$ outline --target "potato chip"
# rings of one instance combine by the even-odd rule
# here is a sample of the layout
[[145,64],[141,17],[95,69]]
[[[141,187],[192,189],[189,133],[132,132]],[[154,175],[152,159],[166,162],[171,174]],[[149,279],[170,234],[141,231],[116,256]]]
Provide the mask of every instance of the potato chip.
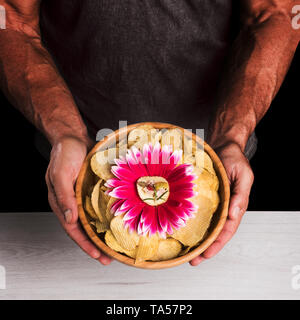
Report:
[[194,156],[191,154],[184,154],[181,160],[180,164],[185,163],[195,165],[196,161],[195,156]]
[[190,246],[185,247],[180,253],[179,256],[182,256],[188,253],[189,253],[189,251],[193,248]]
[[195,155],[196,164],[195,162],[196,167],[201,168],[203,168],[210,172],[212,174],[216,175],[216,173],[213,166],[213,163],[210,157],[204,150],[198,149]]
[[119,157],[119,152],[117,148],[111,148],[103,151],[99,151],[94,154],[91,159],[90,165],[93,172],[102,179],[107,180],[114,177],[114,176],[111,171],[111,166],[114,165],[114,159]]
[[93,176],[93,181],[91,182],[92,184],[88,186],[87,190],[87,194],[90,195],[91,195],[92,192],[94,188],[94,186],[99,180],[99,178],[95,176]]
[[128,142],[127,137],[118,141],[117,146],[119,148],[124,146],[128,146],[127,145]]
[[106,218],[108,222],[112,222],[111,221],[113,218],[114,216],[112,212],[111,214],[111,210],[110,212],[112,206],[118,199],[111,197],[110,198],[107,204],[106,213]]
[[146,125],[141,125],[131,131],[128,136],[128,146],[131,147],[134,145],[137,147],[139,146],[143,147],[143,145],[149,143],[151,139],[150,140],[151,133],[149,133],[153,130],[157,130],[152,127],[154,126]]
[[104,181],[100,179],[94,187],[91,197],[91,203],[94,210],[99,220],[103,223],[107,222],[106,217],[106,212],[107,204],[109,200],[110,197],[103,192],[100,188]]
[[108,230],[105,235],[105,241],[108,246],[115,251],[122,253],[124,253],[128,256],[133,258],[137,257],[136,256],[137,249],[130,250],[126,250],[120,246],[113,234],[110,230]]
[[85,201],[85,206],[84,204],[85,210],[91,218],[96,219],[98,219],[98,217],[94,209],[93,208],[91,201],[91,198],[88,196],[86,196]]
[[207,202],[203,201],[203,198],[208,199],[211,201],[211,210],[215,211],[218,207],[220,200],[220,198],[218,192],[214,190],[206,189],[203,188],[198,194],[198,195],[193,198],[192,197],[192,201],[198,205],[200,209],[203,208],[203,210],[206,203]]
[[[205,197],[201,195],[197,195],[196,203],[199,207],[198,212],[194,214],[195,216],[194,218],[190,218],[187,222],[185,226],[178,229],[179,230],[174,230],[174,232],[171,236],[175,239],[179,240],[183,245],[188,246],[192,246],[196,245],[200,241],[201,241],[207,230],[210,224],[212,216],[216,209],[216,199],[214,200]],[[217,192],[214,193],[218,196]]]
[[98,220],[96,220],[94,225],[95,225],[97,233],[102,233],[108,230],[109,230],[109,223],[107,221],[103,223]]
[[198,167],[194,168],[194,173],[196,174],[197,178],[193,181],[195,184],[195,192],[196,190],[199,194],[200,193],[205,189],[211,190],[213,191],[217,191],[219,187],[219,181],[217,176],[203,168],[196,168]]
[[116,216],[111,220],[110,227],[110,228],[114,236],[121,247],[127,250],[131,250],[135,249],[139,242],[139,238],[138,234],[134,231],[130,233],[127,228],[124,227],[123,219],[123,215],[118,215],[120,216]]
[[130,148],[134,146],[139,149],[142,150],[144,145],[150,143],[154,146],[156,142],[160,142],[161,136],[161,132],[151,126],[146,125],[142,125],[131,131],[128,136],[128,145]]
[[184,138],[184,154],[187,156],[195,156],[196,151],[198,147],[199,147],[197,142],[193,139],[189,138],[185,135]]
[[200,153],[203,148],[203,146],[195,141],[194,139],[191,139],[186,136],[184,138],[184,146],[183,150],[184,150],[182,162],[180,163],[188,163],[194,165],[192,166],[196,166],[196,154],[200,149]]
[[153,131],[152,129],[151,133],[152,141],[151,141],[154,146],[156,142],[161,142],[162,134],[163,133],[159,130],[154,129],[156,130]]
[[178,256],[181,251],[182,247],[182,246],[179,241],[178,241],[174,239],[171,238],[167,239],[163,239],[159,240],[158,248],[156,252],[152,258],[150,259],[153,261],[160,261],[169,260],[174,258]]
[[158,248],[159,243],[159,239],[157,235],[158,234],[155,234],[151,236],[140,236],[140,237],[137,250],[136,259],[135,263],[139,263],[143,261],[150,260],[153,258],[156,253]]
[[118,158],[121,156],[125,157],[128,149],[128,144],[126,143],[127,144],[123,144],[118,147]]
[[98,203],[99,199],[100,185],[102,181],[100,178],[96,184],[93,189],[91,195],[91,203],[94,210],[97,215],[98,219],[100,217],[98,216],[102,214],[96,211],[99,211],[99,207]]
[[155,206],[160,205],[166,202],[168,199],[170,192],[169,185],[166,179],[160,176],[145,176],[139,178],[136,183],[138,195],[145,203],[151,206]]
[[183,134],[182,130],[176,129],[168,129],[162,134],[161,141],[162,146],[167,145],[171,145],[173,151],[182,149],[182,146]]

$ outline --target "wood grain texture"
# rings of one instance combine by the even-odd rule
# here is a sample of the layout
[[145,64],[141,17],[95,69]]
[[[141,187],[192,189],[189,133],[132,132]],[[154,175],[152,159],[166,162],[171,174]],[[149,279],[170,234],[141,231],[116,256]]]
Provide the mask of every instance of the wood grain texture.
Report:
[[[180,127],[171,124],[155,122],[145,122],[143,123],[133,124],[115,131],[96,144],[86,158],[80,171],[76,185],[76,196],[80,221],[84,229],[92,241],[109,256],[127,265],[138,268],[147,269],[160,269],[173,267],[188,262],[199,255],[206,250],[217,237],[221,231],[227,218],[230,194],[230,189],[227,175],[222,163],[213,149],[198,136],[191,132]],[[206,236],[199,246],[185,255],[169,260],[156,262],[146,261],[136,264],[135,260],[119,253],[113,250],[102,241],[94,230],[90,225],[88,216],[85,211],[83,205],[83,201],[91,185],[93,185],[93,174],[90,168],[90,159],[98,150],[104,150],[128,135],[130,131],[141,125],[150,125],[157,129],[180,129],[185,135],[194,140],[208,153],[213,162],[214,168],[218,177],[220,185],[219,187],[220,203],[218,209],[214,214]]]
[[157,299],[300,299],[300,290],[292,289],[292,267],[300,264],[300,212],[247,212],[237,233],[230,243],[214,258],[206,261],[197,267],[192,267],[186,264],[167,270],[145,270],[132,268],[115,261],[109,267],[104,267],[84,254],[68,237],[59,224],[54,214],[50,213],[0,213],[0,264],[6,268],[7,278],[7,290],[0,290],[0,299]]

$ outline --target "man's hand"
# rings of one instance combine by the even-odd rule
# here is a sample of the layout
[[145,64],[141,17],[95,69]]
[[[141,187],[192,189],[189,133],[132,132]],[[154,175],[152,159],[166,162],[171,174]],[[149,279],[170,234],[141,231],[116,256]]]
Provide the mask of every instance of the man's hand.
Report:
[[252,185],[253,184],[254,176],[248,161],[238,145],[234,143],[231,143],[216,150],[226,170],[230,182],[231,190],[231,195],[228,218],[221,233],[212,245],[203,253],[199,256],[193,259],[190,263],[192,266],[196,266],[205,259],[210,258],[217,254],[232,237],[236,231],[245,212],[248,206],[249,196]]
[[78,223],[78,215],[74,189],[74,185],[90,144],[86,127],[69,89],[59,72],[50,54],[43,45],[40,37],[39,17],[41,0],[0,0],[0,4],[6,8],[6,29],[0,31],[0,87],[12,103],[17,108],[42,132],[52,145],[51,160],[46,175],[48,190],[49,203],[69,236],[86,252],[92,257],[99,260],[103,264],[109,264],[111,260],[100,252],[87,237]]
[[224,165],[231,184],[231,199],[229,209],[229,216],[221,233],[215,242],[200,256],[191,261],[191,265],[198,265],[203,259],[213,257],[229,241],[235,232],[247,207],[249,195],[254,177],[248,161],[243,154],[248,140],[258,123],[267,111],[273,99],[280,88],[299,42],[299,36],[292,27],[291,20],[291,11],[292,0],[245,0],[236,1],[235,5],[240,5],[240,31],[233,44],[227,58],[216,99],[216,111],[210,124],[208,141],[218,154]]
[[78,221],[78,212],[74,189],[74,186],[82,164],[84,160],[88,150],[91,145],[90,141],[86,142],[72,137],[65,137],[53,145],[50,162],[46,174],[46,181],[48,188],[48,197],[50,205],[54,212],[57,216],[61,224],[67,233],[83,250],[93,258],[98,260],[104,265],[108,265],[111,261],[111,259],[100,252],[92,242],[88,238],[82,229]]

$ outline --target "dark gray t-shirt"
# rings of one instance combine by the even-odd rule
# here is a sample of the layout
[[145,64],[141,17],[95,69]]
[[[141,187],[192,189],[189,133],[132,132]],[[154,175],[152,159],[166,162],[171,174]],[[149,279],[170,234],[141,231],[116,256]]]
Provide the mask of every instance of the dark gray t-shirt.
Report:
[[172,123],[189,129],[206,128],[209,117],[212,113],[214,99],[230,40],[230,26],[232,11],[232,0],[54,0],[43,0],[41,7],[41,28],[43,42],[53,56],[74,97],[80,111],[92,135],[102,128],[118,129],[118,120],[126,120],[130,123],[145,121],[156,121]]

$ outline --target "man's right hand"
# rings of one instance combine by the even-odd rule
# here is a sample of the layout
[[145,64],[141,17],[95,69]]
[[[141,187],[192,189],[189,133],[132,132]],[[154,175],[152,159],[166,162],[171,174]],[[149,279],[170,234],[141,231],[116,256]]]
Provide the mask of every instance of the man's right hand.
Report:
[[95,245],[88,238],[81,227],[78,221],[78,213],[75,195],[74,186],[83,162],[89,149],[92,145],[92,141],[83,141],[73,137],[65,137],[54,143],[51,153],[50,162],[46,174],[46,181],[48,189],[48,197],[51,208],[57,216],[62,226],[69,236],[88,254],[93,258],[98,260],[104,265],[110,264],[111,259],[99,251]]
[[[74,185],[81,167],[91,143],[86,137],[88,136],[86,127],[72,95],[67,85],[61,76],[51,55],[42,44],[39,20],[41,0],[0,0],[0,4],[5,8],[6,16],[6,29],[1,30],[0,35],[0,88],[6,96],[25,116],[29,120],[45,135],[53,146],[50,163],[46,174],[49,202],[56,215],[69,236],[86,252],[92,257],[99,260],[103,264],[109,264],[111,259],[102,254],[88,238],[80,227],[74,189]],[[76,138],[72,135],[76,133]]]

